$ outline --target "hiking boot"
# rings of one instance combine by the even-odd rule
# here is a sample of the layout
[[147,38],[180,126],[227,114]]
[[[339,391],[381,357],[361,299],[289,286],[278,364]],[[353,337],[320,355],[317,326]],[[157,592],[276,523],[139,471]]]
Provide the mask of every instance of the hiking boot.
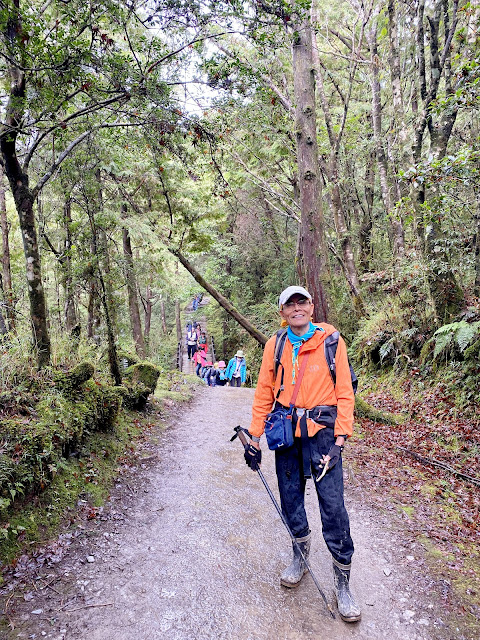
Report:
[[360,608],[356,603],[349,589],[350,569],[351,565],[340,565],[334,561],[333,565],[334,577],[334,591],[340,616],[345,622],[355,622],[361,620],[361,612]]
[[[298,586],[303,576],[308,570],[304,561],[296,545],[292,541],[293,553],[293,559],[290,565],[282,573],[280,582],[284,587],[293,588]],[[309,534],[302,538],[295,538],[305,558],[308,560],[310,550],[311,534]]]

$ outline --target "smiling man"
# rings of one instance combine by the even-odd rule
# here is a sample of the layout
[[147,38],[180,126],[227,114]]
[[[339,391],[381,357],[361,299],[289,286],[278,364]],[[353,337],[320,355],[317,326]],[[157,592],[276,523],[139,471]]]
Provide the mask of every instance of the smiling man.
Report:
[[[354,549],[343,494],[342,450],[347,438],[353,434],[354,393],[345,343],[339,336],[334,362],[334,372],[329,369],[325,353],[325,340],[337,331],[331,324],[312,324],[313,306],[311,295],[304,287],[290,286],[279,295],[279,310],[283,327],[287,327],[283,350],[279,353],[279,333],[266,343],[253,404],[250,430],[251,442],[245,452],[245,460],[253,470],[261,461],[260,439],[265,429],[265,420],[271,412],[280,414],[290,407],[286,424],[293,432],[293,445],[275,448],[275,461],[282,511],[303,554],[307,559],[310,551],[311,535],[304,504],[304,492],[307,478],[313,477],[319,501],[323,536],[333,560],[334,585],[339,613],[344,621],[353,622],[360,620],[361,612],[349,589],[351,562]],[[297,548],[293,544],[293,560],[281,575],[281,584],[286,587],[297,587],[307,570],[303,559]]]

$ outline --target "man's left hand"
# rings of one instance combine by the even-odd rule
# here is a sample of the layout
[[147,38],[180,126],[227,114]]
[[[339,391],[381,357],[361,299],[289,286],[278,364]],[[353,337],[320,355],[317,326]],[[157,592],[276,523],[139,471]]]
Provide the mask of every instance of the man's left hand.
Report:
[[328,469],[332,469],[337,463],[341,457],[342,447],[336,444],[334,444],[329,451],[328,454],[323,456],[321,461],[322,467],[328,463]]

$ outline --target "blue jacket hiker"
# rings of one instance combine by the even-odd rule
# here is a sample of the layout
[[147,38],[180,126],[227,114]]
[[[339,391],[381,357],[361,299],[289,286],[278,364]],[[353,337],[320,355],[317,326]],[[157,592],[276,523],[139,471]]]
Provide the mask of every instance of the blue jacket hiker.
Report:
[[246,361],[242,350],[238,350],[234,357],[230,360],[227,366],[225,377],[229,380],[230,386],[240,387],[246,380]]

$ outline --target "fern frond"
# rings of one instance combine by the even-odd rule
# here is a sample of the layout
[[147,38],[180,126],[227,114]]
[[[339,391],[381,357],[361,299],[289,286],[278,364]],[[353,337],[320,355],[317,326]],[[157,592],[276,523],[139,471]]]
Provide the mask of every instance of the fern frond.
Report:
[[461,322],[456,332],[455,338],[459,348],[462,353],[467,348],[473,337],[476,333],[476,329],[474,324],[469,324],[465,322]]
[[393,347],[393,338],[390,339],[390,340],[380,346],[379,353],[381,361],[383,361],[385,357],[389,354]]
[[452,341],[453,335],[454,337],[454,332],[439,332],[439,329],[435,334],[435,347],[433,355],[434,361],[444,349],[449,346]]
[[480,322],[468,323],[463,320],[445,325],[444,325],[437,330],[432,338],[435,342],[434,359],[444,350],[455,342],[462,354],[474,338],[480,331]]

